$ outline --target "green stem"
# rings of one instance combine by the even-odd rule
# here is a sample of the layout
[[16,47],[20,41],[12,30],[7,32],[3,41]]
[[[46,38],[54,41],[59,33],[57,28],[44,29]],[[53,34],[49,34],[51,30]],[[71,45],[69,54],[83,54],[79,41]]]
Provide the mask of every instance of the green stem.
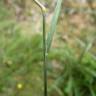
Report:
[[46,10],[45,6],[42,5],[38,0],[34,0],[34,1],[40,8],[42,12],[43,22],[42,21],[43,25],[43,59],[44,67],[43,65],[44,71],[44,96],[47,96],[48,95],[47,90],[47,50],[46,37],[46,25],[45,27],[46,23],[46,13],[45,15]]
[[46,38],[46,25],[45,27],[46,23],[45,25],[46,21],[45,23],[46,19],[45,21],[46,17],[44,13],[43,16],[43,53],[44,61],[43,59],[44,63],[43,61],[44,65],[44,96],[47,96],[47,51]]

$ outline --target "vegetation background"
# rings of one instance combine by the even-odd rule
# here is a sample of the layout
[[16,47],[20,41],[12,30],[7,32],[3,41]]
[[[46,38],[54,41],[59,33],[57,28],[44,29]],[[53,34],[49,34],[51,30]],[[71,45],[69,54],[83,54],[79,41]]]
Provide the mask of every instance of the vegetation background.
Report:
[[[48,55],[48,59],[47,63],[48,69],[48,92],[49,96],[96,96],[96,41],[96,0],[63,0],[62,2],[62,6],[61,11],[58,18],[57,27],[52,28],[56,30],[56,32],[53,39],[51,49]],[[37,5],[32,1],[34,0],[0,0],[0,96],[43,96],[43,66],[42,43],[42,17],[40,11],[40,10]],[[59,0],[40,0],[41,3],[45,5],[47,9],[46,16],[46,29],[47,33],[51,30],[50,27],[52,25],[54,21],[52,18],[55,18],[54,13],[55,8],[58,4],[57,1]]]

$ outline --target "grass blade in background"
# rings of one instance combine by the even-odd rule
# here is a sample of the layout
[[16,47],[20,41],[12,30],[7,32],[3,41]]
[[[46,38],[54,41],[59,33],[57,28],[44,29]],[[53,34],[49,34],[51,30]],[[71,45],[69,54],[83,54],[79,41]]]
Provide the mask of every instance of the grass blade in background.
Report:
[[49,52],[51,45],[54,33],[56,31],[56,27],[59,15],[60,14],[61,6],[63,0],[58,0],[57,3],[57,5],[55,9],[54,15],[51,22],[50,28],[50,32],[48,33],[47,42],[47,52]]
[[91,39],[93,40],[90,40],[83,50],[81,54],[80,53],[79,62],[81,63],[83,58],[88,51],[92,48],[94,40],[94,38]]

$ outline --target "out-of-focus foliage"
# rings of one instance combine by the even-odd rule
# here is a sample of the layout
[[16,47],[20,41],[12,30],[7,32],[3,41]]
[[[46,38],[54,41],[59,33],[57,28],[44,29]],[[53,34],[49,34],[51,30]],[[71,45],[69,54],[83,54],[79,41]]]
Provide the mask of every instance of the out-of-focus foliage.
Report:
[[[59,16],[58,25],[57,23],[57,28],[52,25],[55,29],[57,33],[55,33],[53,40],[51,49],[48,55],[48,92],[49,96],[95,96],[96,94],[96,38],[96,27],[95,29],[96,23],[96,1],[94,0],[63,0],[62,5],[61,12]],[[42,96],[43,94],[43,68],[42,61],[43,63],[42,50],[42,33],[41,26],[42,28],[41,17],[42,19],[41,14],[37,13],[39,12],[39,8],[36,6],[32,0],[1,0],[0,3],[0,96]],[[57,1],[58,0],[40,0],[48,9],[48,11],[46,15],[46,20],[47,26],[46,30],[49,32],[50,25],[51,19],[53,17],[54,11]],[[53,18],[52,24],[54,24],[54,20]],[[50,34],[49,37],[51,37]]]

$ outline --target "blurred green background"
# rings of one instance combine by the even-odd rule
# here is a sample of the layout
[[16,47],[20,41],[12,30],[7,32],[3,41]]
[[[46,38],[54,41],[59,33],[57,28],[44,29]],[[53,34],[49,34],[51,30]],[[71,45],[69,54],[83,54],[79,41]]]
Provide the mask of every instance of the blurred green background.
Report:
[[[59,15],[58,24],[57,22],[57,27],[55,28],[56,32],[53,39],[51,49],[48,55],[47,65],[48,69],[48,96],[96,96],[96,41],[96,0],[63,0],[62,5],[61,11]],[[42,16],[38,7],[33,1],[34,0],[0,0],[0,96],[43,96],[43,64],[42,43]],[[58,0],[40,0],[41,3],[45,5],[47,9],[46,18],[46,29],[47,33],[49,32],[53,16],[54,16],[54,11]]]

